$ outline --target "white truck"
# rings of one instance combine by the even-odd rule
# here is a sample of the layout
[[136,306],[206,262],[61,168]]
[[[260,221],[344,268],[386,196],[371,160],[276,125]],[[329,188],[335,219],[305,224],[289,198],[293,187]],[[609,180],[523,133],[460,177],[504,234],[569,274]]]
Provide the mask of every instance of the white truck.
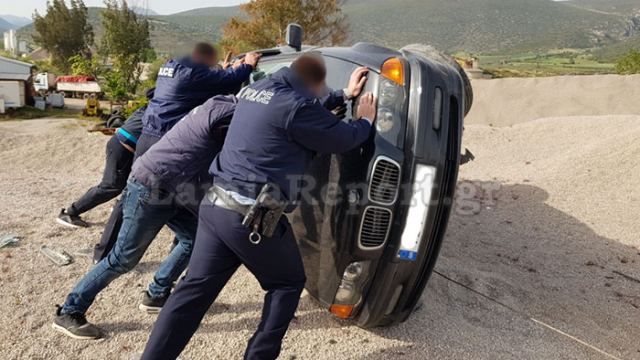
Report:
[[39,73],[35,75],[33,83],[35,91],[39,94],[43,96],[47,94],[50,90],[56,90],[56,78],[55,74],[47,72]]
[[85,95],[95,94],[98,97],[103,93],[96,79],[90,76],[82,76],[76,75],[56,77],[53,73],[40,73],[35,76],[34,83],[35,90],[42,95],[45,95],[53,91],[60,93],[67,97],[85,97]]

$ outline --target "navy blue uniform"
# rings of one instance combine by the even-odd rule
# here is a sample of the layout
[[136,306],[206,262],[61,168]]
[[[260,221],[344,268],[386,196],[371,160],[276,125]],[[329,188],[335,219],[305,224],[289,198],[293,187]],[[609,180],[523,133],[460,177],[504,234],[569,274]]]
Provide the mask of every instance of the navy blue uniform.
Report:
[[[243,215],[213,205],[205,198],[200,208],[198,232],[187,275],[181,280],[161,312],[145,349],[142,359],[175,359],[187,344],[208,309],[237,268],[242,264],[257,278],[262,288],[267,291],[260,325],[249,342],[244,359],[276,359],[280,351],[282,339],[295,312],[306,279],[300,254],[286,216],[281,219],[273,237],[264,239],[256,246],[248,241],[250,230],[242,226]],[[277,183],[288,199],[298,198],[298,180],[309,164],[314,153],[340,153],[355,148],[367,139],[371,130],[370,122],[363,119],[348,124],[338,119],[309,93],[292,70],[284,68],[269,78],[256,83],[241,92],[223,149],[212,165],[211,172],[217,185],[227,190],[248,198],[255,198],[256,191],[266,182]],[[338,92],[328,98],[328,103],[336,106],[343,95]]]
[[243,64],[236,69],[230,68],[223,70],[211,70],[207,66],[195,63],[189,58],[183,58],[178,60],[169,60],[159,70],[154,97],[150,102],[147,110],[143,119],[143,134],[157,137],[161,137],[194,108],[202,104],[210,98],[216,95],[235,93],[244,82],[248,80],[253,69],[251,65]]
[[[141,156],[178,122],[192,110],[214,96],[235,93],[249,77],[253,69],[252,65],[242,64],[237,69],[230,68],[223,70],[212,70],[205,65],[194,63],[189,57],[176,60],[170,59],[160,68],[153,97],[150,102],[142,120],[142,135],[136,140],[137,144],[134,161]],[[117,202],[106,225],[99,244],[94,253],[94,260],[98,261],[107,255],[108,251],[116,241],[122,222],[122,202]]]

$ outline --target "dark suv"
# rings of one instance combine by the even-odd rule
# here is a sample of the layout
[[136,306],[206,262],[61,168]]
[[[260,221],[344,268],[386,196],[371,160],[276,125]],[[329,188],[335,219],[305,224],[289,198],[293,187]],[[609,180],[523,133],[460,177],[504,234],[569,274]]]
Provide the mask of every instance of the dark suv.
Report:
[[[317,51],[324,57],[328,70],[327,85],[335,89],[344,89],[355,67],[365,66],[370,69],[365,90],[378,95],[378,110],[375,132],[364,145],[353,151],[339,155],[319,155],[312,164],[309,175],[316,182],[303,191],[302,201],[290,217],[305,265],[308,291],[334,314],[342,319],[351,319],[363,327],[385,326],[406,320],[416,305],[434,267],[449,218],[459,165],[463,118],[471,104],[471,88],[465,74],[456,62],[424,46],[413,46],[397,51],[367,43],[360,43],[348,48],[334,47],[324,48],[289,46],[260,51],[263,56],[252,80],[255,81],[288,65],[303,51]],[[355,113],[354,105],[348,105],[344,121],[350,121]]]

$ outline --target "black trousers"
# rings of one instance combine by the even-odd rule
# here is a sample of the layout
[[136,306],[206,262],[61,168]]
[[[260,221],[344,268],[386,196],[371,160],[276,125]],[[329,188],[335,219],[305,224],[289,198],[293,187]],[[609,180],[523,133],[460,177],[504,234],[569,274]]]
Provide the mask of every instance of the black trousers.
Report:
[[[100,243],[95,245],[93,258],[96,262],[103,259],[107,255],[114,245],[119,234],[123,219],[123,212],[121,200],[118,200],[113,209],[101,237]],[[132,162],[136,159],[144,154],[151,146],[157,142],[160,138],[142,135],[138,140],[135,155],[132,153]],[[125,186],[129,173],[127,173],[127,177],[125,179]],[[130,164],[128,168],[132,168]]]
[[282,340],[295,313],[306,279],[300,254],[291,227],[285,217],[281,219],[275,234],[272,238],[263,238],[261,243],[257,245],[251,244],[248,238],[250,230],[242,226],[243,215],[214,206],[205,198],[200,208],[197,234],[195,244],[185,277],[181,279],[159,315],[144,351],[141,360],[165,360],[176,359],[190,340],[208,309],[236,270],[242,264],[255,276],[266,293],[262,313],[261,321],[258,328],[249,341],[244,358],[252,360],[272,360],[277,358],[280,352]]
[[134,155],[123,146],[119,142],[116,137],[112,137],[108,142],[106,148],[106,162],[102,180],[98,185],[91,188],[81,197],[70,206],[66,211],[70,215],[78,216],[92,209],[97,206],[115,198],[120,194],[126,185],[127,180],[130,173]]

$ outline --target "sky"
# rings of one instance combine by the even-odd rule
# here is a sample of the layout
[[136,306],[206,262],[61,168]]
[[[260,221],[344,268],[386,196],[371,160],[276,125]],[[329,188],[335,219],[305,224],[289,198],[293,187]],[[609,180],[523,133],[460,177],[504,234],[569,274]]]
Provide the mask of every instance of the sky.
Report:
[[[239,4],[246,1],[240,0],[145,0],[128,0],[128,3],[133,6],[144,7],[145,3],[148,3],[149,8],[160,14],[170,14],[178,12],[197,8],[219,6],[230,6]],[[7,0],[0,0],[0,14],[5,15],[13,15],[26,17],[30,18],[36,8],[42,14],[46,8],[46,0],[23,0],[19,1]],[[104,6],[103,0],[83,0],[87,6]]]

